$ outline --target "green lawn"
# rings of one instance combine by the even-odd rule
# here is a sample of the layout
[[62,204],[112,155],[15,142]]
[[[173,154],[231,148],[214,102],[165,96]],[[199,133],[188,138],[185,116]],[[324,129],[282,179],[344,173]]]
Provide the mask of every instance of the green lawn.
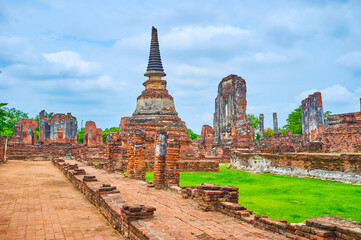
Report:
[[[301,222],[309,218],[326,215],[333,215],[348,219],[361,221],[361,186],[327,181],[282,176],[266,174],[257,174],[228,169],[225,168],[227,164],[220,164],[220,172],[216,173],[200,172],[181,172],[180,177],[180,186],[190,186],[200,184],[205,182],[214,184],[235,186],[239,188],[239,203],[257,214],[266,215],[274,219],[283,219],[289,222]],[[153,173],[148,172],[146,176],[147,180],[153,180]]]

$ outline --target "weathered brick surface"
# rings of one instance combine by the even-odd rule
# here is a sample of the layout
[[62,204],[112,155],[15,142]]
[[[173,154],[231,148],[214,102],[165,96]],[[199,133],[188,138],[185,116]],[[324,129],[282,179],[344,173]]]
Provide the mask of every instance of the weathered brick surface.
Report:
[[214,126],[214,138],[216,144],[227,145],[231,145],[236,148],[249,148],[251,144],[251,138],[248,131],[246,110],[247,106],[246,95],[247,89],[245,80],[236,75],[230,75],[224,78],[223,78],[218,87],[218,92],[215,101]]
[[212,127],[208,125],[203,125],[202,128],[201,134],[201,138],[199,142],[199,148],[201,156],[203,157],[215,156],[216,154],[214,150],[213,149],[215,144],[214,139],[214,131]]
[[84,144],[90,147],[100,146],[104,145],[103,144],[102,130],[100,128],[96,128],[96,126],[95,122],[91,121],[87,121],[85,126],[84,135]]
[[356,112],[354,113],[349,113],[343,114],[331,115],[327,117],[328,122],[328,126],[326,130],[322,134],[319,139],[322,144],[322,152],[361,152],[361,112]]
[[280,133],[275,134],[271,137],[266,139],[262,139],[256,142],[255,145],[255,151],[259,151],[263,153],[275,153],[296,152],[301,152],[307,150],[306,144],[302,135],[296,135],[298,134],[293,135],[289,132],[287,135],[283,135]]
[[8,143],[7,157],[8,159],[19,160],[51,160],[58,157],[62,157],[66,155],[71,149],[72,145],[69,143],[53,143],[41,145],[29,145],[22,143]]
[[37,140],[35,135],[34,137],[34,132],[37,128],[38,127],[38,123],[32,119],[19,119],[14,125],[13,134],[9,139],[10,144],[11,143],[23,143],[29,145],[34,145]]
[[325,123],[323,113],[322,97],[320,92],[316,92],[306,98],[302,102],[302,132],[304,136],[307,141],[312,142],[314,141],[319,134],[323,131],[325,127]]
[[0,137],[0,163],[3,162],[7,161],[6,160],[6,152],[5,154],[6,146],[6,138],[1,136]]
[[46,119],[44,115],[46,111],[42,110],[39,114],[39,141],[46,144],[54,142],[58,142],[67,143],[77,144],[77,121],[72,118],[70,113],[65,114],[59,113],[52,116],[51,119]]
[[75,159],[85,161],[89,163],[89,164],[96,163],[102,163],[105,165],[107,162],[107,157],[106,146],[104,145],[90,147],[90,146],[83,145],[77,144],[79,145],[72,145],[71,148],[71,154]]

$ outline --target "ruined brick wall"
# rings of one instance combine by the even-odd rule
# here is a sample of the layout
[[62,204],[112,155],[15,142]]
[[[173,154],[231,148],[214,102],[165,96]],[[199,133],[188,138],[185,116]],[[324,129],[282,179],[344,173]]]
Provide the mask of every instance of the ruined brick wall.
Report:
[[249,148],[251,141],[247,127],[247,120],[246,109],[247,105],[246,96],[247,89],[245,80],[236,75],[230,75],[224,78],[223,78],[218,87],[218,92],[215,101],[214,126],[214,138],[216,144],[229,145],[239,148]]
[[323,152],[361,152],[361,112],[356,112],[352,113],[340,114],[335,115],[331,115],[327,117],[328,122],[328,126],[326,130],[322,134],[319,139],[322,143]]
[[6,143],[6,137],[0,136],[0,163],[3,162],[7,161],[6,160],[6,155],[5,151],[6,145],[5,147]]
[[29,145],[34,145],[37,140],[37,136],[34,136],[34,132],[37,128],[38,127],[38,123],[32,119],[19,119],[14,125],[13,133],[9,140],[10,143],[23,143]]
[[202,128],[201,134],[201,138],[199,144],[200,153],[201,155],[206,157],[210,156],[214,156],[214,150],[212,153],[213,145],[215,144],[214,141],[214,131],[212,127],[208,125],[203,125]]
[[91,121],[87,121],[85,126],[84,135],[84,144],[90,147],[100,146],[104,145],[103,144],[102,130],[100,128],[96,128],[96,126],[95,122]]
[[324,125],[325,123],[323,113],[322,97],[320,92],[316,92],[313,94],[308,96],[308,98],[304,99],[302,102],[302,132],[307,142],[308,141],[313,142],[319,134],[323,131],[325,126]]
[[280,133],[275,134],[271,137],[266,139],[261,139],[255,143],[255,152],[270,153],[276,153],[295,152],[299,152],[306,151],[307,149],[302,135],[292,135],[290,131],[285,135],[281,135]]
[[95,163],[96,164],[101,163],[105,165],[107,161],[107,156],[106,147],[105,145],[99,146],[93,146],[93,147],[77,144],[79,145],[72,145],[71,150],[72,156],[77,160],[83,161],[88,163],[89,164]]
[[7,153],[7,159],[14,160],[51,160],[58,157],[64,157],[71,149],[72,145],[69,143],[54,143],[39,145],[27,145],[23,143],[9,143]]
[[46,111],[42,110],[39,114],[39,141],[46,143],[58,142],[67,143],[77,144],[77,121],[72,118],[71,113],[63,114],[59,113],[52,116],[51,119],[46,119],[44,115]]

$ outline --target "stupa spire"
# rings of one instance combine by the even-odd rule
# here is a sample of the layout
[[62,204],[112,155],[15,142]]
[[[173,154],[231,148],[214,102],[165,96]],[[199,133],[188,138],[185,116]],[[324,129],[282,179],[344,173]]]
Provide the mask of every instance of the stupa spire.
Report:
[[157,30],[153,25],[152,30],[152,35],[151,39],[150,48],[149,59],[146,73],[143,75],[149,77],[152,75],[157,75],[162,77],[167,75],[164,72],[163,68],[160,54],[158,38]]

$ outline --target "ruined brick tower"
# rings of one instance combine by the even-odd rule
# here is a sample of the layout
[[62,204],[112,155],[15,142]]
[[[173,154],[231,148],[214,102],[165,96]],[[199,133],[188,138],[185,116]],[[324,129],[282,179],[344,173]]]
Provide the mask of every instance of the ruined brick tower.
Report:
[[214,138],[215,144],[228,145],[228,146],[232,145],[233,148],[249,148],[251,143],[250,133],[248,131],[246,110],[247,106],[246,93],[247,89],[245,80],[237,75],[230,75],[224,78],[223,78],[218,87],[218,93],[215,102],[214,125]]
[[[128,176],[141,179],[145,176],[144,167],[144,161],[154,162],[160,157],[156,155],[155,147],[156,137],[159,132],[167,133],[168,146],[173,146],[180,147],[179,151],[175,151],[176,157],[172,162],[175,165],[165,164],[161,169],[157,168],[157,171],[162,172],[166,171],[165,175],[172,176],[170,181],[165,180],[166,186],[179,177],[179,166],[173,161],[179,161],[180,158],[185,159],[193,157],[193,151],[190,145],[191,141],[188,135],[188,131],[184,122],[179,118],[175,108],[173,98],[166,89],[167,81],[162,79],[166,75],[163,68],[159,48],[158,37],[156,28],[152,27],[152,35],[150,47],[149,59],[147,69],[144,75],[149,78],[143,84],[145,88],[137,99],[136,108],[132,117],[124,117],[121,119],[119,136],[122,140],[111,140],[115,143],[117,141],[122,145],[123,152],[127,152],[121,159],[115,160],[114,165],[117,165],[116,161],[122,161],[126,159],[128,162]],[[109,156],[110,162],[114,160],[110,154]],[[112,148],[107,150],[111,152]],[[172,169],[173,173],[169,174]],[[174,145],[173,142],[178,142]],[[167,159],[172,159],[168,156]]]

